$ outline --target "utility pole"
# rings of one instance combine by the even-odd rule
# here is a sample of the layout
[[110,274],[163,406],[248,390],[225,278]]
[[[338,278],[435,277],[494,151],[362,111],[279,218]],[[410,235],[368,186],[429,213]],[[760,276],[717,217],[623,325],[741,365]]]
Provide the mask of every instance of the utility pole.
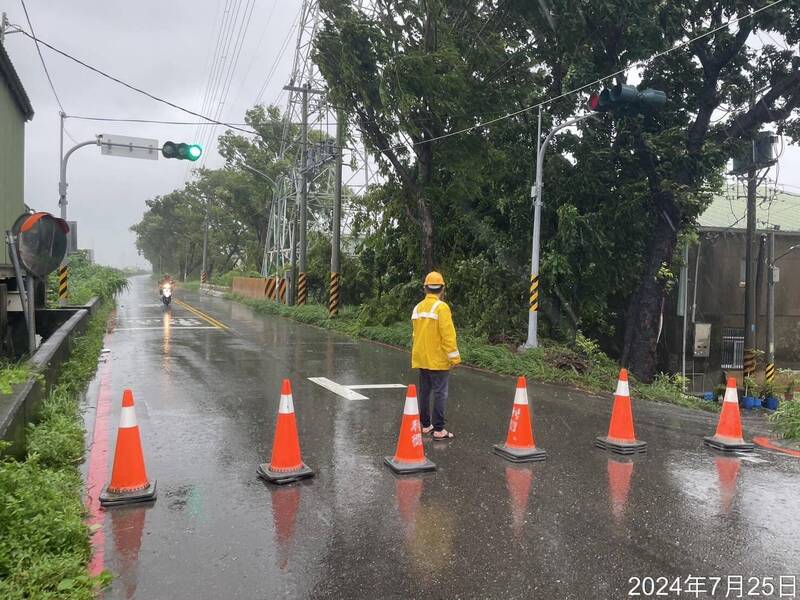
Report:
[[343,152],[346,124],[344,111],[338,110],[337,115],[334,196],[332,224],[331,251],[331,268],[329,292],[329,317],[333,318],[338,315],[340,296],[340,286],[341,216],[342,194],[342,174]]
[[775,285],[777,278],[777,272],[775,266],[775,230],[779,227],[775,225],[769,235],[767,265],[768,263],[767,313],[766,336],[767,354],[765,376],[766,382],[770,383],[774,381],[775,373],[775,349],[774,330],[775,308]]
[[755,306],[756,288],[754,278],[755,277],[752,252],[756,228],[756,200],[757,186],[755,162],[754,156],[753,165],[748,169],[747,178],[747,219],[745,249],[745,298],[744,343],[743,373],[745,377],[754,377],[756,370],[756,337]]
[[310,84],[306,83],[303,87],[302,98],[301,149],[301,170],[300,211],[300,236],[299,240],[300,246],[299,272],[297,282],[297,305],[305,305],[307,298],[307,283],[306,279],[307,257],[307,210],[308,188],[308,96]]
[[205,206],[204,229],[203,241],[202,260],[201,279],[201,283],[206,283],[207,279],[207,258],[208,240],[209,218],[209,199],[206,198]]
[[755,275],[754,312],[754,322],[756,325],[756,333],[754,341],[754,346],[757,351],[759,350],[759,342],[758,338],[759,322],[762,310],[761,303],[762,290],[764,286],[764,270],[766,255],[767,237],[764,233],[759,236],[759,244],[756,258]]

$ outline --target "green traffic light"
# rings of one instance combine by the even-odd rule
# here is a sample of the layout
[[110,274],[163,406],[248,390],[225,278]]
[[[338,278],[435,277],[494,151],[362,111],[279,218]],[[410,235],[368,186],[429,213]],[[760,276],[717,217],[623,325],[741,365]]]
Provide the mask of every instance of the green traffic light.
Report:
[[189,159],[194,161],[200,158],[202,154],[202,150],[201,146],[197,145],[190,145],[188,151]]

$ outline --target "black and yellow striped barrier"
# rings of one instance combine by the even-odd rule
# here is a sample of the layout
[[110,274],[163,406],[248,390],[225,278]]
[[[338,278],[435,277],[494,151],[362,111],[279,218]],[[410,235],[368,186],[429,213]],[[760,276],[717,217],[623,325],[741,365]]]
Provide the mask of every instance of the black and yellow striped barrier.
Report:
[[340,273],[330,272],[329,299],[329,318],[337,317],[339,309],[340,287]]
[[768,383],[772,383],[774,381],[776,368],[774,363],[767,363],[765,371],[765,379]]
[[286,284],[287,286],[286,278],[281,278],[279,282],[278,290],[279,298],[279,302],[286,305]]
[[273,300],[275,299],[275,295],[276,281],[274,277],[267,279],[265,290],[265,295],[268,299]]
[[207,275],[206,271],[201,271],[200,280],[201,280],[201,284],[206,284],[207,282]]
[[65,265],[63,265],[58,268],[58,290],[59,302],[63,304],[67,302],[69,297],[68,288],[68,267]]
[[538,312],[538,306],[539,294],[538,290],[539,284],[539,279],[538,275],[533,275],[532,273],[530,280],[530,289],[529,312]]
[[756,372],[756,351],[753,349],[745,349],[743,357],[743,375],[746,377],[754,377]]
[[306,273],[302,272],[298,276],[297,301],[297,305],[303,305],[306,303],[308,294]]

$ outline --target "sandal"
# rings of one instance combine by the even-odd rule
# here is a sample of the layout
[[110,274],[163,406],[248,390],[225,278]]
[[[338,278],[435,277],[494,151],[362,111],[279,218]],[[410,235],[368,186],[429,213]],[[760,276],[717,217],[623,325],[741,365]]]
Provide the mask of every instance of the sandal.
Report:
[[433,432],[434,430],[433,424],[429,426],[425,427],[422,428],[422,433],[425,434],[429,434]]
[[[455,437],[453,433],[446,430],[442,430],[441,432],[434,432],[433,435],[433,439],[438,441],[443,440],[449,440]],[[440,433],[444,435],[437,435],[437,433]]]

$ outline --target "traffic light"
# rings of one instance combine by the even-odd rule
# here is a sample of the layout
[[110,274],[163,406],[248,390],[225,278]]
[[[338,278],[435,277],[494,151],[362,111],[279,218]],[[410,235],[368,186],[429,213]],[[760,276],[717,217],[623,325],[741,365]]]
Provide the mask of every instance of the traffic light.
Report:
[[174,158],[184,160],[197,161],[202,155],[202,147],[195,144],[177,143],[170,141],[166,141],[162,147],[162,155],[166,158]]
[[596,112],[613,112],[621,114],[632,115],[649,112],[658,108],[666,103],[666,95],[663,91],[650,88],[639,91],[635,86],[624,84],[618,84],[611,88],[605,88],[598,94],[591,94],[589,101],[589,109]]

